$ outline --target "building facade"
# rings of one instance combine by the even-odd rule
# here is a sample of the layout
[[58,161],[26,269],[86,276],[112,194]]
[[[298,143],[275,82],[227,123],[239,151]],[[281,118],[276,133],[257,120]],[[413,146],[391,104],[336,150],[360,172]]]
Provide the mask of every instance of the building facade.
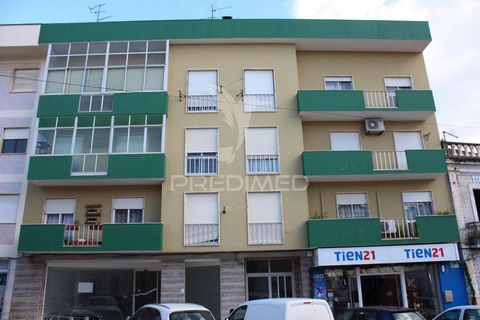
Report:
[[430,317],[449,305],[463,303],[465,289],[449,287],[463,277],[457,245],[459,238],[434,113],[436,108],[428,84],[422,52],[431,40],[427,22],[300,20],[180,20],[174,21],[117,22],[41,25],[39,45],[48,51],[36,115],[34,139],[28,169],[28,187],[18,249],[22,256],[18,261],[10,317],[14,319],[36,319],[61,310],[88,309],[122,319],[147,302],[194,302],[206,305],[220,319],[241,301],[260,298],[316,296],[327,299],[335,311],[356,306],[379,304],[417,307]]
[[447,159],[447,164],[450,183],[458,224],[461,236],[463,254],[465,262],[468,267],[467,283],[470,290],[470,294],[478,301],[479,297],[480,271],[479,239],[480,233],[479,223],[480,201],[480,145],[473,143],[452,142],[442,141],[443,146]]
[[40,25],[1,25],[0,30],[2,36],[0,40],[0,189],[0,319],[6,319],[10,309],[16,264],[18,242],[20,226],[22,222],[24,200],[26,192],[27,152],[28,148],[31,144],[31,137],[33,124],[35,104],[37,100],[38,84],[38,79],[41,67],[46,55],[38,45],[38,40]]

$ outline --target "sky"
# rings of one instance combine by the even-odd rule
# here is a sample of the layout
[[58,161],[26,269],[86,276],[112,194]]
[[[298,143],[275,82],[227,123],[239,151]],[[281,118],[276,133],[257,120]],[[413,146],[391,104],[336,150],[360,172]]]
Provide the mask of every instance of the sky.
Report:
[[430,83],[435,98],[439,131],[445,131],[458,137],[446,136],[449,141],[480,143],[480,99],[476,97],[480,88],[480,17],[480,0],[284,0],[132,0],[0,0],[0,24],[13,23],[25,23],[86,22],[95,21],[95,15],[90,13],[89,8],[101,3],[105,3],[103,16],[112,16],[106,21],[128,20],[199,19],[211,17],[211,4],[218,8],[226,8],[215,13],[216,16],[228,15],[239,18],[360,19],[391,20],[425,20],[429,22],[433,41],[424,52],[425,60]]

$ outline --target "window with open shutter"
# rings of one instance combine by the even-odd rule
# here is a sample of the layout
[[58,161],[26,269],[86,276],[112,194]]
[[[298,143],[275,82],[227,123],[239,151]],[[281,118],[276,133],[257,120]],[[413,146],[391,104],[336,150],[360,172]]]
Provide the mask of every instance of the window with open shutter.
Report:
[[368,217],[368,202],[366,193],[337,193],[336,196],[337,205],[338,217],[342,219],[353,218],[363,218]]
[[128,197],[123,198],[117,197],[119,198],[113,198],[112,204],[114,217],[114,223],[143,223],[144,203],[144,198],[138,197],[140,198]]
[[26,153],[27,146],[29,134],[29,128],[6,128],[3,133],[2,150],[1,148],[2,153]]
[[46,199],[45,206],[45,223],[48,224],[67,224],[65,225],[73,224],[74,220],[74,216],[76,205],[76,199]]

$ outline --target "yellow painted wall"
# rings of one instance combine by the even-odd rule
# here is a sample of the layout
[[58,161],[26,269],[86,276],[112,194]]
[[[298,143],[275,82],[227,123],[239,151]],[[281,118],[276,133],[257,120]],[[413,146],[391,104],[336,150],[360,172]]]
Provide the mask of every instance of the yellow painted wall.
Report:
[[161,222],[161,186],[97,186],[75,187],[40,187],[33,184],[29,183],[27,191],[27,200],[25,205],[24,224],[34,224],[43,223],[43,219],[45,199],[50,198],[76,198],[76,206],[75,219],[82,225],[85,221],[85,206],[88,204],[102,204],[102,210],[101,223],[111,223],[112,215],[112,197],[144,197],[144,222]]
[[[167,178],[163,186],[162,218],[165,226],[165,251],[214,251],[237,250],[282,250],[306,247],[306,222],[308,215],[306,191],[282,192],[285,233],[285,245],[247,246],[247,223],[246,194],[247,190],[255,190],[252,179],[256,177],[261,184],[263,179],[270,179],[273,185],[267,185],[266,190],[278,190],[284,187],[283,182],[275,183],[278,176],[250,176],[250,186],[227,192],[224,191],[228,175],[233,187],[238,186],[240,180],[245,181],[245,126],[278,126],[281,175],[302,175],[302,170],[300,158],[303,150],[302,137],[302,124],[296,109],[296,95],[298,87],[296,52],[294,45],[171,45],[170,51],[168,91],[172,93],[186,92],[187,73],[188,69],[219,69],[219,82],[223,93],[219,94],[219,112],[212,114],[186,114],[185,99],[170,98],[169,105],[166,152],[167,156]],[[220,190],[220,211],[225,205],[227,214],[220,214],[220,247],[183,247],[183,214],[184,192],[199,192],[212,189]],[[208,178],[187,178],[187,186],[178,186],[183,184],[185,147],[185,128],[219,127],[219,176]],[[237,96],[243,88],[243,69],[260,68],[273,69],[275,73],[277,112],[259,113],[245,113],[242,98]],[[288,180],[283,176],[280,181]],[[170,178],[173,174],[178,178]]]

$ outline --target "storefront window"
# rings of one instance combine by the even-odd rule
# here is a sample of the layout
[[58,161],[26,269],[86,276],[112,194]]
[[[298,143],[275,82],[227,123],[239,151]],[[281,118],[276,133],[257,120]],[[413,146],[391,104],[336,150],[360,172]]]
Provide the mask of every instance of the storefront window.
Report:
[[248,300],[271,298],[278,298],[293,297],[293,273],[292,260],[286,259],[282,260],[255,260],[247,261],[246,265],[247,273],[247,278]]
[[441,311],[438,302],[438,292],[434,265],[430,264],[416,264],[414,265],[408,265],[404,266],[406,288],[409,307],[417,309],[420,313],[429,319],[431,319]]

